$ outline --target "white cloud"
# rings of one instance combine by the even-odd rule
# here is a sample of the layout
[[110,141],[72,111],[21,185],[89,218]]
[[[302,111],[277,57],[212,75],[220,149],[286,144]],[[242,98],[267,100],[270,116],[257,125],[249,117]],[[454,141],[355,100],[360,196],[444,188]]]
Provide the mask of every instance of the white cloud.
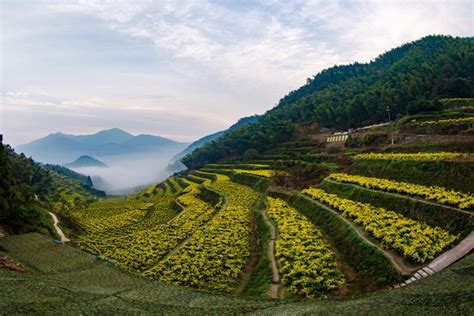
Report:
[[[17,133],[15,113],[40,110],[45,112],[36,114],[46,121],[52,117],[67,117],[68,126],[74,125],[74,116],[88,117],[96,128],[128,126],[137,130],[145,124],[149,133],[176,135],[190,139],[221,129],[242,116],[263,112],[271,107],[284,95],[304,83],[306,78],[336,64],[367,61],[396,46],[430,34],[473,35],[472,1],[383,1],[271,0],[253,1],[149,0],[66,0],[26,3],[15,11],[16,1],[10,1],[8,10],[2,18],[6,21],[2,35],[6,66],[2,73],[5,83],[4,92],[2,108],[3,125],[13,134]],[[66,126],[49,122],[43,123],[59,131]],[[84,119],[76,122],[78,130],[89,122]],[[26,11],[29,23],[23,23]],[[35,20],[36,12],[42,17]]]

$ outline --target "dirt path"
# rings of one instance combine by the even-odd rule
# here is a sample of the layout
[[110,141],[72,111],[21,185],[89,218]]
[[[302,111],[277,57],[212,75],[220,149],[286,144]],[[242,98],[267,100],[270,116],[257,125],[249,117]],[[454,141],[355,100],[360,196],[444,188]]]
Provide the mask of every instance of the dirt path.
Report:
[[343,182],[339,182],[327,178],[323,180],[333,184],[339,184],[348,185],[358,189],[385,195],[392,196],[400,198],[408,199],[413,201],[444,208],[467,214],[472,215],[472,213],[468,211],[466,211],[450,206],[441,204],[428,200],[421,198],[411,196],[407,195],[379,190],[370,189],[356,184]]
[[271,263],[272,271],[272,282],[270,290],[270,297],[273,299],[279,299],[280,280],[280,276],[275,254],[276,245],[276,241],[278,237],[276,229],[272,222],[267,218],[266,210],[262,210],[261,213],[266,223],[271,229],[271,237],[268,243],[269,255]]
[[470,253],[474,248],[474,232],[472,232],[455,247],[434,259],[429,265],[423,268],[418,270],[411,278],[404,282],[400,284],[394,286],[395,288],[407,286],[407,285],[417,281],[441,271]]
[[353,228],[360,238],[364,239],[367,243],[375,247],[380,251],[381,251],[384,256],[391,261],[392,265],[403,275],[410,275],[414,271],[415,271],[420,267],[414,267],[406,265],[404,259],[397,255],[393,252],[385,250],[370,240],[365,232],[360,228],[356,226],[350,221],[344,217],[338,212],[327,206],[319,202],[304,195],[300,195],[304,198],[331,212],[337,215],[345,222]]
[[66,237],[61,229],[58,224],[59,224],[59,221],[57,217],[54,213],[48,211],[48,212],[51,216],[53,219],[54,223],[54,227],[57,233],[60,237],[60,239],[61,243],[65,243],[71,240]]

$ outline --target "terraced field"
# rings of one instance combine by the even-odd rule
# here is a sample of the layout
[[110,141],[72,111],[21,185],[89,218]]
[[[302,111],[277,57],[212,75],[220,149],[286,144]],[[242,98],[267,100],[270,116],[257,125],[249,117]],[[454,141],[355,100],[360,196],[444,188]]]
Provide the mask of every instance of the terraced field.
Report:
[[[330,173],[319,185],[296,191],[276,185],[273,178],[279,174],[290,179],[292,170],[260,163],[215,164],[171,178],[128,197],[101,200],[83,208],[74,209],[70,214],[84,230],[73,242],[81,248],[126,270],[163,283],[213,291],[236,293],[266,298],[329,297],[369,292],[399,283],[443,253],[454,247],[473,230],[472,213],[473,198],[471,194],[439,186],[429,186],[383,178],[369,177],[352,174],[347,168],[319,157],[317,164],[337,165],[323,170],[346,169],[347,173]],[[358,155],[354,159],[367,161],[420,160],[435,164],[441,160],[464,159],[465,155],[444,152],[408,154],[400,153]],[[273,238],[267,234],[269,222],[275,229]]]

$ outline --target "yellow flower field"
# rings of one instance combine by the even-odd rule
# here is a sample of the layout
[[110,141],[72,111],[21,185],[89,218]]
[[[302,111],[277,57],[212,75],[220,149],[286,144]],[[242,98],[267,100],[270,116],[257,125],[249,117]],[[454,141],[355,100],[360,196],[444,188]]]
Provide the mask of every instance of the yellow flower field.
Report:
[[328,205],[338,211],[345,217],[352,219],[355,223],[360,225],[369,233],[376,238],[380,240],[385,248],[397,250],[402,256],[415,262],[422,263],[433,258],[444,249],[453,243],[459,237],[453,235],[441,228],[437,227],[432,227],[424,223],[407,218],[395,212],[376,207],[370,204],[362,203],[347,199],[341,198],[334,194],[330,194],[320,189],[314,188],[311,188],[301,191],[313,199]]
[[342,273],[338,269],[334,253],[330,248],[319,230],[295,209],[291,207],[284,201],[280,199],[268,198],[268,202],[269,206],[267,211],[271,219],[277,224],[277,229],[279,234],[276,244],[276,254],[283,283],[287,286],[290,292],[308,297],[318,296],[325,292],[335,289],[344,283],[344,278]]
[[448,160],[461,158],[467,155],[462,153],[446,152],[441,152],[431,153],[425,152],[427,153],[369,153],[359,154],[354,156],[355,159],[360,159],[383,160]]
[[474,123],[474,117],[466,117],[462,118],[452,119],[447,119],[431,121],[425,121],[417,123],[416,124],[416,125],[423,126],[444,125],[453,124],[470,123]]
[[327,177],[329,179],[344,183],[353,183],[371,189],[375,189],[389,192],[393,192],[423,197],[423,198],[434,201],[438,203],[453,206],[465,210],[472,210],[474,207],[474,196],[464,193],[446,189],[447,188],[432,186],[429,187],[421,185],[384,179],[339,173],[333,173]]
[[185,242],[176,253],[169,256],[153,269],[146,274],[155,277],[164,282],[180,285],[186,285],[201,288],[216,289],[231,291],[235,286],[241,272],[245,267],[250,254],[250,237],[251,233],[250,220],[250,209],[259,195],[248,187],[231,182],[227,176],[221,176],[219,180],[212,183],[209,187],[216,192],[226,195],[228,202],[227,207],[219,212],[208,224],[197,229],[190,239]]

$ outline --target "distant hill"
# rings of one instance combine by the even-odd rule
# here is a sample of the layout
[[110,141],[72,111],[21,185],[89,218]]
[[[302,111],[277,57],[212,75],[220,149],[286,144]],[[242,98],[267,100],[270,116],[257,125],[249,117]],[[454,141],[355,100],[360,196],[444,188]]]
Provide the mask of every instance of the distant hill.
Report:
[[79,157],[84,155],[88,155],[94,157],[127,156],[138,154],[156,153],[165,152],[178,152],[188,145],[187,143],[182,143],[158,136],[148,135],[143,134],[135,136],[117,128],[106,130],[90,135],[72,135],[60,133],[55,133],[23,145],[17,146],[15,151],[23,153],[27,156],[32,156],[35,160],[48,163],[63,164],[69,163]]
[[428,36],[414,42],[405,44],[381,55],[368,63],[358,63],[331,67],[308,79],[305,85],[283,97],[277,106],[265,113],[258,123],[246,126],[225,135],[212,143],[208,143],[181,160],[188,168],[197,168],[207,163],[241,157],[248,151],[261,153],[280,143],[289,141],[306,129],[316,131],[320,128],[326,128],[335,131],[375,124],[387,121],[387,107],[390,111],[393,119],[401,116],[440,109],[442,105],[438,100],[443,98],[458,97],[474,97],[474,38],[464,38],[445,36]]
[[79,181],[84,185],[92,188],[94,185],[91,179],[91,177],[74,171],[64,166],[58,165],[49,164],[45,164],[41,166],[44,168],[42,169],[50,170],[62,175]]
[[83,155],[77,159],[73,162],[65,165],[66,167],[71,168],[94,167],[102,167],[104,168],[109,167],[106,164],[99,160],[87,155]]
[[237,129],[244,126],[258,122],[262,116],[260,115],[254,115],[252,116],[246,117],[239,119],[239,121],[226,130],[217,132],[203,137],[192,143],[188,146],[181,152],[174,156],[171,160],[169,168],[170,170],[177,171],[184,169],[186,167],[179,161],[187,155],[191,153],[196,149],[201,147],[206,144],[216,140],[220,138],[228,133]]

